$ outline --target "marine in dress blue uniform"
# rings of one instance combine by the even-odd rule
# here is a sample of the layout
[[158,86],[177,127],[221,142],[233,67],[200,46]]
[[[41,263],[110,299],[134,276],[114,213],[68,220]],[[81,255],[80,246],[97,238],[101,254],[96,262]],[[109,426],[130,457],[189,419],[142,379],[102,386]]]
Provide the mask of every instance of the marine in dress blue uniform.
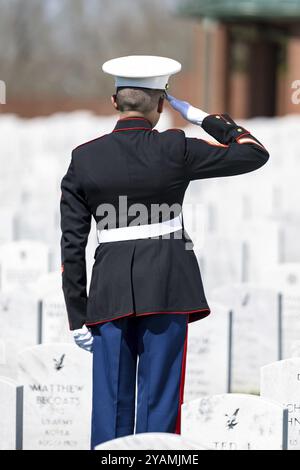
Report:
[[[186,242],[191,240],[182,226],[180,238],[177,231],[165,236],[113,241],[99,244],[96,250],[90,286],[87,295],[85,249],[93,218],[99,226],[104,219],[99,213],[99,204],[109,204],[116,209],[117,227],[133,224],[135,216],[119,209],[119,195],[126,195],[128,208],[139,203],[150,209],[153,204],[164,204],[181,208],[188,183],[193,180],[242,174],[258,169],[267,162],[269,155],[264,146],[246,129],[236,124],[228,114],[206,114],[200,125],[219,143],[213,143],[202,139],[186,137],[183,130],[174,128],[159,133],[148,118],[138,115],[118,119],[111,132],[79,146],[73,150],[69,167],[61,183],[61,229],[62,283],[71,331],[88,327],[93,339],[93,393],[91,447],[114,438],[140,432],[161,432],[180,433],[180,410],[183,399],[188,330],[188,323],[200,320],[209,315],[210,309],[205,295],[197,259],[192,249],[186,249]],[[103,67],[104,71],[116,76],[116,87],[165,90],[168,77],[180,70],[180,64],[170,59],[141,56],[130,56],[109,61]],[[150,224],[154,222],[150,217],[142,223]],[[135,406],[137,373],[137,406]],[[157,223],[164,221],[161,214]],[[174,217],[179,216],[175,209]]]

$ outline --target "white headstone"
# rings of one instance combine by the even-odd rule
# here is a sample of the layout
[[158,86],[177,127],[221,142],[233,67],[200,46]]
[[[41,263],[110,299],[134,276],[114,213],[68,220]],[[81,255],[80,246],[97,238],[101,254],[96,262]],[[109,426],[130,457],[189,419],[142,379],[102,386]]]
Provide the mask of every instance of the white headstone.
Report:
[[282,261],[285,263],[289,263],[294,264],[296,263],[300,264],[300,253],[298,240],[300,239],[300,226],[299,217],[298,213],[293,217],[286,217],[281,219],[281,239]]
[[69,327],[67,313],[64,298],[62,293],[55,293],[53,294],[46,294],[41,302],[42,322],[42,334],[41,341],[42,343],[61,342],[66,342],[73,343],[74,341]]
[[264,283],[268,272],[271,266],[275,267],[279,261],[279,249],[280,237],[279,226],[277,222],[273,221],[260,220],[259,218],[255,218],[255,219],[241,225],[239,232],[239,237],[243,240],[245,248],[243,263],[243,277],[241,280],[244,282],[250,282],[258,284]]
[[210,303],[211,313],[206,319],[189,324],[188,333],[186,368],[184,395],[184,403],[194,399],[211,394],[224,393],[228,392],[229,356],[229,311],[221,305]]
[[0,450],[21,450],[22,446],[22,422],[23,400],[23,387],[18,385],[18,384],[9,378],[0,376]]
[[241,394],[224,394],[198,399],[182,405],[182,416],[181,435],[188,439],[197,440],[207,447],[217,450],[273,450],[286,449],[287,429],[287,411],[279,404],[253,395]]
[[[23,201],[20,206],[19,210],[16,214],[15,227],[15,235],[17,240],[31,240],[42,241],[50,244],[55,234],[55,213],[53,209],[45,204],[41,197],[42,195],[40,190],[37,196],[30,192],[30,199],[35,197],[34,203]],[[48,200],[52,196],[48,194]]]
[[5,207],[0,207],[0,218],[1,222],[0,241],[0,245],[6,243],[11,242],[14,238],[14,230],[15,212],[16,210],[14,206],[3,206]]
[[284,263],[278,265],[274,268],[269,270],[269,284],[272,284],[281,294],[282,301],[281,306],[281,354],[280,359],[290,357],[292,354],[292,344],[300,340],[300,263]]
[[69,326],[67,313],[62,288],[62,277],[61,272],[56,271],[41,277],[32,290],[34,294],[39,300],[40,304],[41,324],[41,343],[72,342],[73,344],[73,338]]
[[288,421],[289,425],[288,436],[288,450],[300,450],[300,358],[291,358],[284,360],[275,362],[265,366],[261,370],[261,394],[263,397],[275,400],[280,403],[288,409]]
[[275,288],[280,291],[289,292],[293,293],[300,288],[300,263],[282,263],[268,269],[268,281],[266,278],[265,284],[267,284],[269,279],[269,284]]
[[74,345],[61,343],[40,345],[23,351],[19,354],[18,369],[18,378],[20,383],[24,384],[24,431],[23,446],[24,450],[88,450],[90,446],[91,394],[92,367],[92,354]]
[[224,236],[216,235],[210,235],[209,237],[205,237],[202,251],[198,255],[200,262],[200,266],[207,292],[211,292],[216,286],[221,286],[227,283],[236,283],[241,281],[242,276],[243,245],[241,240],[226,238]]
[[231,365],[231,386],[230,391],[241,393],[258,393],[260,380],[260,368],[267,363],[272,362],[278,359],[279,350],[278,339],[278,296],[277,292],[270,289],[265,289],[252,284],[245,283],[221,287],[213,291],[212,296],[213,300],[220,302],[233,312],[232,319],[232,342]]
[[15,379],[17,375],[17,355],[20,350],[37,344],[39,336],[39,328],[38,305],[36,300],[29,293],[17,292],[16,294],[12,293],[0,293],[0,320],[1,324],[0,331],[0,375],[10,377]]
[[18,241],[2,245],[0,248],[0,271],[1,275],[0,282],[0,289],[3,291],[16,291],[16,289],[23,289],[29,287],[37,281],[39,277],[48,271],[49,252],[47,246],[42,243],[33,241]]
[[292,348],[294,344],[300,340],[300,293],[299,288],[293,292],[287,291],[282,293],[282,330],[281,334],[282,346],[282,358],[286,359],[292,356],[293,354]]
[[95,447],[95,450],[208,450],[208,449],[181,436],[176,434],[168,433],[153,432],[151,433],[139,433],[114,439],[103,443]]
[[292,343],[290,347],[290,357],[299,357],[300,359],[300,340],[299,340],[292,342]]

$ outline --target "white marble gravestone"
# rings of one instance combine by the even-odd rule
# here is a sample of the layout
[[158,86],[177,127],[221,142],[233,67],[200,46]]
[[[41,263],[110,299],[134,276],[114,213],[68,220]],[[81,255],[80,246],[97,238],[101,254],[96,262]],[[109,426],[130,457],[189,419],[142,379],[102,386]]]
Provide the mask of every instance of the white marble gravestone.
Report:
[[243,245],[241,240],[226,238],[223,236],[213,234],[208,236],[204,237],[204,242],[203,249],[196,252],[198,258],[205,287],[208,294],[210,294],[216,286],[221,286],[227,283],[236,283],[242,281],[243,253]]
[[229,311],[221,305],[214,303],[210,303],[211,313],[208,317],[200,321],[189,324],[188,329],[187,355],[184,394],[184,402],[188,401],[211,394],[224,393],[228,392],[229,356],[229,326]]
[[14,223],[16,211],[16,208],[13,206],[2,206],[0,209],[1,230],[0,233],[0,245],[10,242],[14,239]]
[[118,438],[102,443],[95,447],[95,450],[208,450],[207,448],[196,443],[177,434],[169,433],[153,432],[151,433],[140,433]]
[[278,336],[279,338],[278,325],[278,296],[277,292],[270,289],[265,289],[249,283],[227,285],[214,290],[212,294],[212,300],[220,302],[233,312],[232,317],[232,340],[231,363],[231,384],[230,391],[242,393],[258,393],[260,380],[260,368],[264,365],[274,361],[278,359],[279,351]]
[[284,360],[275,362],[264,366],[261,370],[261,396],[274,400],[280,403],[288,409],[288,422],[289,426],[288,433],[288,450],[300,450],[300,358],[291,358]]
[[182,414],[181,435],[187,439],[192,439],[210,448],[217,450],[272,450],[285,449],[287,440],[287,410],[278,403],[263,399],[254,395],[240,394],[226,394],[210,396],[189,402],[182,405]]
[[23,401],[23,387],[19,385],[14,381],[9,378],[0,376],[0,450],[21,450],[22,446],[22,423]]
[[39,277],[48,271],[49,253],[48,247],[41,242],[31,241],[17,241],[2,245],[0,248],[0,291],[11,291],[18,292],[20,288],[23,289],[29,287],[37,281]]
[[69,326],[68,319],[62,288],[62,277],[61,272],[55,271],[41,277],[39,280],[31,290],[38,300],[39,301],[40,315],[40,331],[41,335],[40,340],[41,343],[74,342]]
[[299,357],[300,359],[300,340],[298,340],[293,342],[292,342],[290,346],[290,357]]
[[24,385],[24,423],[23,446],[24,450],[81,450],[90,448],[91,393],[92,367],[92,354],[81,349],[75,345],[59,343],[57,344],[46,344],[26,349],[19,354],[18,363],[18,381]]
[[293,354],[293,345],[300,341],[300,290],[296,289],[292,292],[290,291],[282,292],[282,332],[281,336],[282,342],[282,358],[285,359],[291,357]]
[[282,301],[281,304],[281,354],[280,359],[290,357],[292,354],[292,346],[295,342],[300,341],[300,263],[281,263],[275,268],[269,271],[269,284],[272,284],[281,294]]
[[281,226],[281,261],[285,263],[300,263],[300,247],[298,241],[300,238],[300,225],[299,214],[293,214],[292,216],[288,216],[280,218]]
[[62,290],[62,275],[61,270],[57,271],[58,270],[48,273],[45,274],[40,277],[34,285],[32,285],[30,289],[32,293],[38,297],[38,298],[45,293],[49,292],[53,292]]
[[290,292],[292,293],[300,289],[300,263],[282,263],[272,267],[268,271],[268,276],[265,281],[265,285],[269,284],[280,291]]
[[41,313],[42,323],[41,328],[42,330],[41,343],[62,342],[66,342],[73,343],[74,341],[69,326],[67,313],[64,298],[62,292],[57,292],[53,293],[49,293],[44,296],[41,301]]
[[243,277],[240,281],[255,283],[258,285],[264,282],[268,275],[268,271],[271,267],[275,267],[279,261],[279,254],[280,235],[278,222],[261,219],[256,218],[240,225],[239,232],[239,236],[244,243],[245,249],[243,264]]
[[0,320],[1,324],[0,331],[0,375],[10,377],[15,379],[17,375],[17,355],[20,350],[38,344],[39,330],[38,304],[35,298],[28,293],[23,293],[22,291],[14,295],[14,293],[0,293]]

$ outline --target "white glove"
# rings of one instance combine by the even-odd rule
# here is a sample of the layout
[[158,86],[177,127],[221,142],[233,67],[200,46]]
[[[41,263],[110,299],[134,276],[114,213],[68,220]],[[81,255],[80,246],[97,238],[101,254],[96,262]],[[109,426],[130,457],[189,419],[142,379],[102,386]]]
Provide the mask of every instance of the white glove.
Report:
[[209,114],[197,108],[188,103],[189,102],[179,100],[172,96],[166,93],[166,95],[167,99],[171,106],[181,114],[183,118],[194,124],[199,125],[201,126],[203,119]]
[[80,329],[73,330],[73,335],[75,343],[80,347],[90,352],[92,352],[93,338],[91,331],[85,326],[87,325],[82,325],[84,326]]

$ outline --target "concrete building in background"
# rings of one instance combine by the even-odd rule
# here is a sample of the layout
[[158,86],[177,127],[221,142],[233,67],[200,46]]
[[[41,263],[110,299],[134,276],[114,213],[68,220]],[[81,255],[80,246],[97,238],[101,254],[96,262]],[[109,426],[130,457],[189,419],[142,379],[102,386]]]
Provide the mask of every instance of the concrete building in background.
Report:
[[195,30],[195,71],[193,75],[195,83],[191,84],[194,91],[194,104],[212,112],[227,112],[236,118],[248,118],[256,116],[275,116],[293,113],[300,113],[300,104],[293,102],[292,97],[296,87],[300,88],[300,0],[186,0],[180,8],[179,14],[198,21]]

